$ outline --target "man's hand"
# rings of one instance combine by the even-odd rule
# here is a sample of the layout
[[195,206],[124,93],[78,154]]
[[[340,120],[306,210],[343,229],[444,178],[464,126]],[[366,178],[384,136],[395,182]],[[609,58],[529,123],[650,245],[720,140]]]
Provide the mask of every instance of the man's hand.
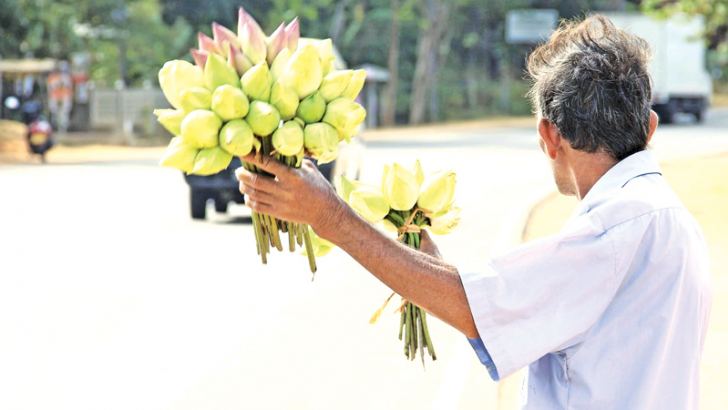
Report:
[[247,196],[246,204],[254,211],[271,215],[277,218],[294,222],[308,224],[322,237],[327,238],[331,229],[335,227],[336,216],[345,205],[336,194],[331,186],[310,160],[303,160],[301,168],[297,169],[288,167],[269,156],[258,156],[250,155],[241,159],[273,175],[273,177],[256,174],[242,168],[236,169],[236,175],[240,183],[240,191]]

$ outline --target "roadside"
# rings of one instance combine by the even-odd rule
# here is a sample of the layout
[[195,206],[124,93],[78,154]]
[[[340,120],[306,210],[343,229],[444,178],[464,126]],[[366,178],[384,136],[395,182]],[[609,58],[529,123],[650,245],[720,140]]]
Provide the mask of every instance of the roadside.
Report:
[[[728,343],[728,252],[728,220],[725,213],[728,208],[728,184],[724,178],[728,173],[728,154],[724,153],[716,155],[689,159],[674,160],[662,165],[663,173],[679,196],[701,225],[709,246],[711,258],[713,286],[713,308],[702,363],[701,386],[701,409],[728,409],[728,397],[725,393],[725,387],[728,383],[728,352],[724,348]],[[536,205],[531,213],[524,234],[524,240],[530,240],[552,234],[557,232],[569,216],[577,203],[573,197],[567,197],[553,193]]]

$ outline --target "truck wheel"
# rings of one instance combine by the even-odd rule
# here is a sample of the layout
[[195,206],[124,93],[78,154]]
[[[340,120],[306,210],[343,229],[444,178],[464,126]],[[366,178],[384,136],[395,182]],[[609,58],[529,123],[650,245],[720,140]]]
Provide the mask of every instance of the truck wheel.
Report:
[[206,210],[207,196],[202,192],[198,190],[190,190],[190,205],[191,215],[192,219],[199,220],[204,220],[206,216]]
[[228,209],[228,202],[221,199],[215,199],[215,211],[218,213],[227,213]]
[[674,111],[673,107],[669,104],[657,111],[657,113],[659,118],[659,122],[662,124],[669,124],[673,123],[674,119]]
[[704,110],[699,110],[695,112],[694,111],[694,115],[697,123],[703,123],[704,119]]

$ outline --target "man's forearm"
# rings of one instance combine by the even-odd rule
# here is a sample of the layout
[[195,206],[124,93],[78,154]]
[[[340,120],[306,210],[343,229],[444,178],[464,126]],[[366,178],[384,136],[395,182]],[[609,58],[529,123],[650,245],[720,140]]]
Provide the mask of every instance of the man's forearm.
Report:
[[370,272],[397,293],[433,314],[471,338],[478,336],[460,277],[455,267],[437,258],[410,248],[388,237],[355,214],[349,207],[343,206],[338,213],[336,220],[336,229],[330,229],[325,236],[332,242],[345,251]]

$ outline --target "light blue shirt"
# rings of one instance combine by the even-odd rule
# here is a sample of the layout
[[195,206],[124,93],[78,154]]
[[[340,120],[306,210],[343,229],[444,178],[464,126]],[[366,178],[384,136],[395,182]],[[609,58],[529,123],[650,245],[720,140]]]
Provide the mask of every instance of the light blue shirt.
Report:
[[469,341],[495,380],[509,375],[523,367],[530,366],[524,399],[526,409],[698,409],[700,359],[711,305],[707,247],[699,227],[664,180],[651,151],[641,151],[621,161],[602,176],[583,199],[576,212],[559,234],[522,245],[506,255],[494,258],[480,272],[461,271],[461,277],[480,338]]

